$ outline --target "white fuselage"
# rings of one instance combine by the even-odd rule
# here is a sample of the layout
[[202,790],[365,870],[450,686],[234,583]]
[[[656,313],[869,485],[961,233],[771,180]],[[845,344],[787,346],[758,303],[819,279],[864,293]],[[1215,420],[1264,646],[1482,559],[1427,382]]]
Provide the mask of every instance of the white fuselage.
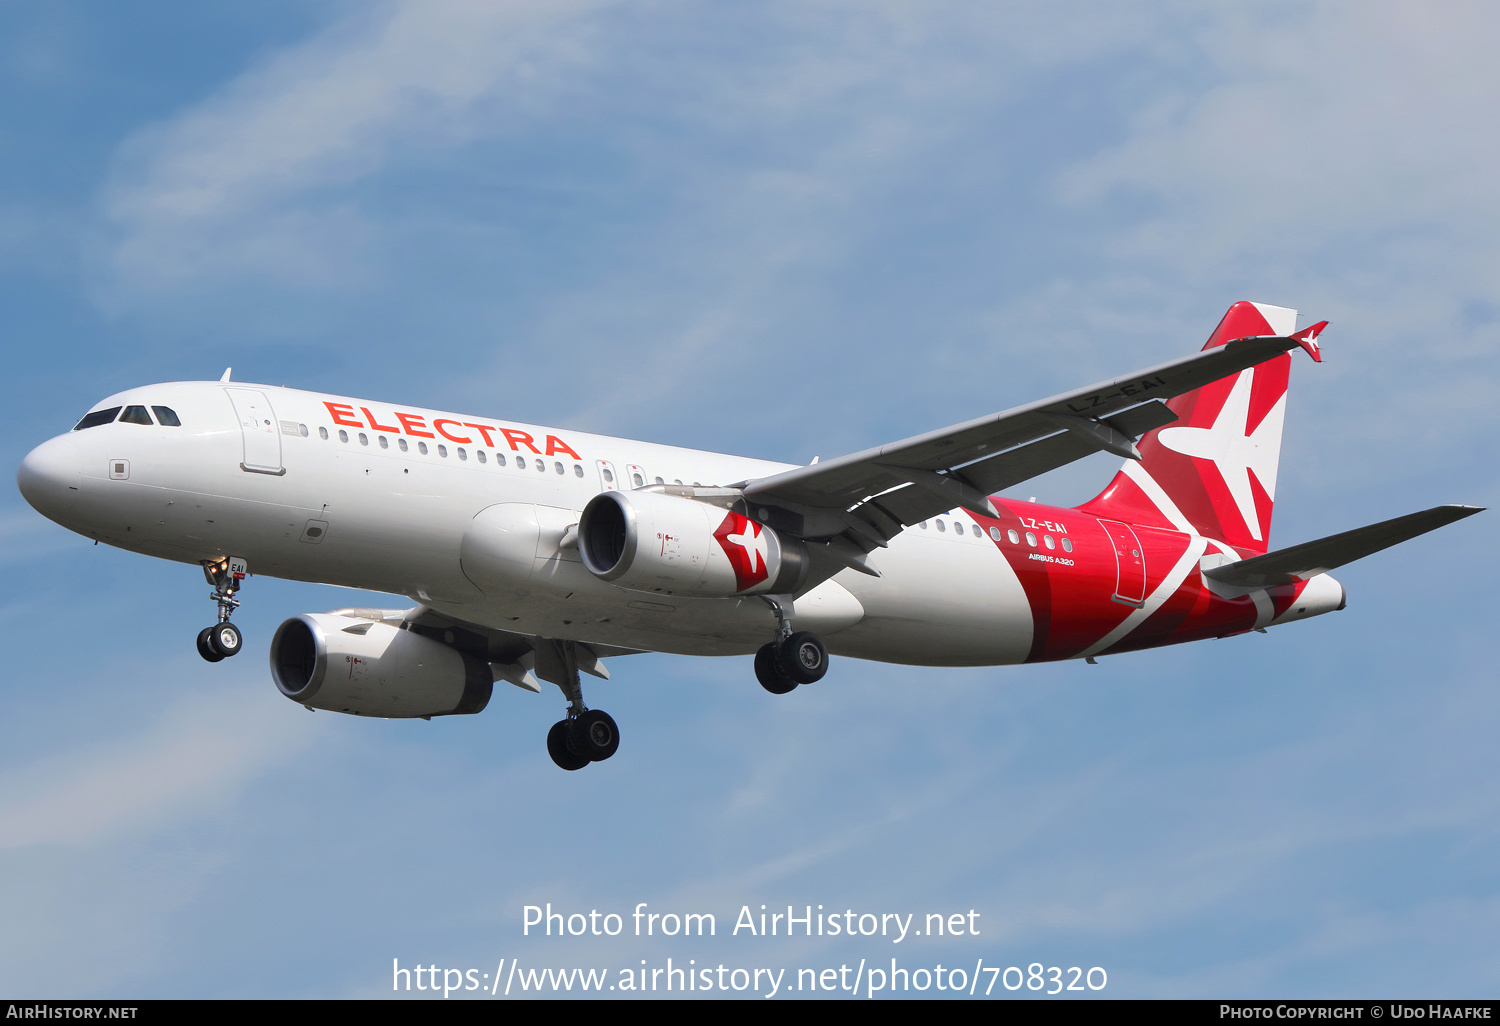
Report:
[[[29,501],[46,515],[81,534],[122,548],[194,564],[231,555],[243,557],[254,574],[402,594],[452,618],[515,633],[630,649],[717,655],[752,653],[774,635],[772,607],[758,597],[695,598],[630,591],[594,577],[565,537],[587,502],[601,491],[663,484],[723,485],[784,471],[784,464],[484,418],[253,384],[190,382],[145,386],[114,395],[95,407],[164,406],[175,412],[181,426],[117,422],[62,434],[33,450],[18,476]],[[795,601],[797,629],[817,631],[835,654],[933,666],[1016,663],[1026,660],[1033,630],[1031,606],[1011,565],[961,511],[937,518],[971,525],[966,532],[908,529],[871,557],[879,578],[846,570]]]

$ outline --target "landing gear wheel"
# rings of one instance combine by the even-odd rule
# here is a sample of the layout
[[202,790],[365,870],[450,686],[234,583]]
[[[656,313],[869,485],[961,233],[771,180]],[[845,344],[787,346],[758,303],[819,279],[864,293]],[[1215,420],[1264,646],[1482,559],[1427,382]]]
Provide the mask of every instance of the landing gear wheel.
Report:
[[216,651],[212,646],[210,638],[216,628],[211,627],[201,630],[197,638],[197,651],[203,659],[211,663],[215,663],[222,660],[224,656]]
[[228,657],[238,654],[243,644],[241,632],[233,624],[226,621],[210,629],[208,641],[211,648],[221,657]]
[[574,755],[567,745],[567,737],[571,723],[566,719],[558,722],[550,729],[547,738],[548,753],[556,764],[564,770],[575,771],[588,765],[589,759]]
[[754,662],[756,677],[764,689],[773,694],[788,694],[797,687],[797,681],[788,677],[780,671],[777,658],[777,644],[773,642],[763,646],[757,651]]
[[572,721],[566,736],[567,747],[574,754],[589,761],[603,761],[615,754],[619,745],[618,727],[609,715],[599,710],[588,710]]
[[820,680],[828,670],[828,653],[822,641],[812,632],[797,632],[781,643],[776,660],[778,668],[784,675],[799,684],[809,684]]

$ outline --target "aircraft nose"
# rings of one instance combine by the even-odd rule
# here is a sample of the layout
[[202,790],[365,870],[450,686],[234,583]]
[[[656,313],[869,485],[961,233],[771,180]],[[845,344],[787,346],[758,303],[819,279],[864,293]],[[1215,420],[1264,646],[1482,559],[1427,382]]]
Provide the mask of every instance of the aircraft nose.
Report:
[[72,439],[65,435],[53,438],[36,447],[25,457],[17,471],[17,484],[23,496],[37,511],[54,520],[60,520],[74,504],[79,494],[82,453]]

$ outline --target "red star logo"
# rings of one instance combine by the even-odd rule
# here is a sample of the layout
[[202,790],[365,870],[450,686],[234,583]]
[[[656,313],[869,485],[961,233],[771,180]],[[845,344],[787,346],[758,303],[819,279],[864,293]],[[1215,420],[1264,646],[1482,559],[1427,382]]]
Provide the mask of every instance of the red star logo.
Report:
[[738,513],[729,512],[714,534],[735,572],[738,591],[744,591],[766,580],[769,574],[768,560],[768,541],[761,526]]

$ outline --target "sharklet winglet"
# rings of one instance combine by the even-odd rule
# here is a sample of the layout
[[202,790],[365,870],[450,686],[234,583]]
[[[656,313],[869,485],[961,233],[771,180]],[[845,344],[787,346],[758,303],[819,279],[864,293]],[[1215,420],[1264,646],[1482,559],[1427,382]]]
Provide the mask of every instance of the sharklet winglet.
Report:
[[1325,320],[1288,336],[1297,341],[1303,350],[1316,362],[1322,363],[1321,351],[1315,340],[1329,322]]

